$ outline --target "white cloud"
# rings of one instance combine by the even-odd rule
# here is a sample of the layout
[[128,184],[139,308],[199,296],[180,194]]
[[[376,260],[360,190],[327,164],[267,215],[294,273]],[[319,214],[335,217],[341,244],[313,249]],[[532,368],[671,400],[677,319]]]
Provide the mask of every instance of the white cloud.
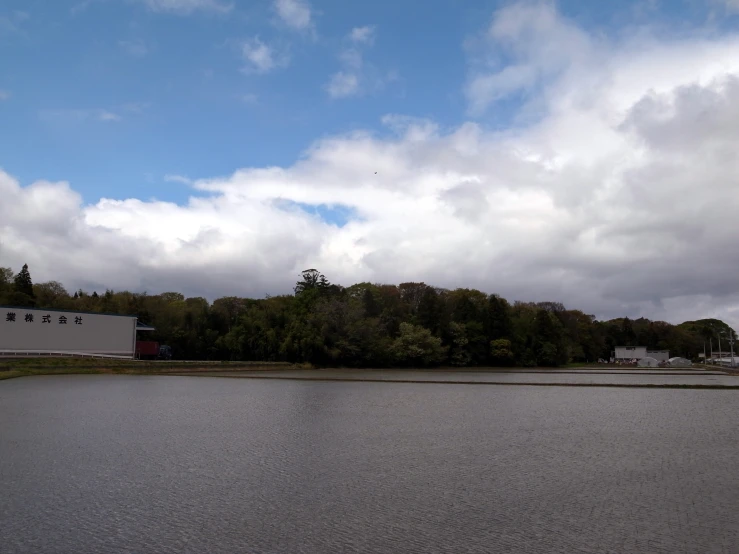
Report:
[[722,5],[730,12],[739,12],[739,0],[713,0]]
[[372,44],[374,42],[375,34],[375,26],[369,25],[365,25],[367,26],[353,28],[350,34],[351,40],[358,43]]
[[121,48],[129,54],[135,57],[141,57],[145,56],[148,52],[148,48],[145,41],[141,39],[134,39],[132,40],[122,40],[118,43],[120,48]]
[[182,15],[188,15],[194,12],[199,11],[218,13],[229,13],[233,8],[233,4],[218,0],[138,0],[148,7],[151,11],[158,12],[167,12]]
[[166,182],[175,182],[183,184],[191,185],[193,182],[193,180],[187,177],[179,175],[168,174],[163,177]]
[[[517,92],[529,92],[535,88],[550,83],[559,76],[574,68],[587,71],[602,59],[604,47],[594,38],[559,14],[552,3],[530,3],[513,4],[497,11],[481,42],[485,55],[482,67],[473,67],[473,74],[466,90],[472,115],[479,115],[495,102]],[[500,61],[492,72],[489,67],[491,61],[487,53],[503,51],[515,60],[504,66]]]
[[21,35],[25,34],[22,26],[24,22],[30,19],[30,14],[24,11],[16,10],[10,13],[0,13],[0,36],[4,35]]
[[326,87],[328,94],[333,98],[342,98],[356,94],[359,90],[359,82],[358,78],[355,74],[340,72],[336,72],[331,78]]
[[310,6],[303,0],[274,0],[274,7],[280,19],[288,26],[295,29],[303,30],[312,28],[312,16]]
[[252,93],[245,93],[247,94],[243,94],[238,97],[244,104],[252,105],[258,103],[258,97],[256,94]]
[[40,110],[38,115],[41,120],[48,123],[64,126],[86,122],[100,122],[105,123],[122,121],[124,117],[120,114],[137,115],[142,114],[151,105],[146,102],[130,102],[111,109],[93,108],[76,108],[48,109]]
[[102,110],[97,114],[98,120],[105,122],[115,122],[121,120],[120,116],[112,112],[106,110]]
[[40,110],[39,115],[40,119],[48,123],[67,125],[88,121],[107,122],[117,122],[122,119],[120,115],[109,110],[103,109],[51,109],[49,110]]
[[[68,184],[39,182],[23,187],[6,173],[0,175],[0,260],[16,268],[28,262],[35,280],[59,279],[73,290],[76,286],[157,291],[175,290],[212,297],[228,294],[261,296],[289,292],[301,269],[317,267],[336,283],[421,281],[447,287],[471,286],[515,300],[556,300],[602,317],[642,315],[671,321],[718,316],[739,328],[739,293],[736,286],[736,268],[739,264],[739,168],[735,155],[739,134],[739,39],[733,35],[674,39],[627,36],[603,48],[595,38],[546,10],[516,20],[514,12],[498,14],[498,37],[506,41],[515,67],[531,67],[538,85],[528,90],[538,114],[525,125],[494,133],[471,121],[443,129],[432,121],[401,116],[384,117],[387,133],[356,132],[317,141],[292,166],[243,168],[228,176],[195,181],[192,186],[209,196],[193,196],[186,205],[133,199],[85,204]],[[357,216],[340,228],[299,209],[299,203],[349,206]],[[555,37],[564,44],[561,52],[550,52]],[[556,72],[545,69],[545,59],[557,66]],[[487,76],[480,66],[473,79]]]
[[324,88],[331,98],[344,98],[359,95],[369,90],[381,88],[390,77],[382,75],[372,64],[365,63],[364,56],[365,50],[374,43],[376,26],[367,25],[367,26],[353,28],[345,38],[349,45],[342,48],[338,56],[344,69],[333,74]]
[[11,98],[11,94],[9,91],[0,89],[0,101],[2,101],[7,100]]
[[248,65],[243,69],[247,72],[266,73],[280,67],[286,66],[289,62],[289,58],[286,52],[276,52],[275,48],[263,42],[258,37],[254,37],[241,44],[241,55]]
[[355,70],[359,70],[364,65],[364,61],[362,53],[356,48],[347,48],[342,50],[339,54],[339,60],[347,67]]

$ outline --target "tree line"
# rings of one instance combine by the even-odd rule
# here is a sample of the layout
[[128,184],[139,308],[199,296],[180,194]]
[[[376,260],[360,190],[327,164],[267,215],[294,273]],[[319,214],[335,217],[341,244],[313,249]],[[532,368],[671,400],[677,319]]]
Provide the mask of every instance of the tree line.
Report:
[[735,336],[734,331],[720,320],[702,320],[673,325],[666,322],[624,318],[602,321],[580,310],[566,309],[560,302],[509,302],[500,296],[466,288],[451,290],[431,286],[419,281],[394,285],[363,282],[347,287],[332,284],[315,268],[303,271],[291,294],[255,299],[228,296],[210,302],[200,297],[187,298],[176,291],[153,295],[123,291],[86,292],[80,289],[70,294],[58,281],[33,284],[27,264],[16,275],[10,268],[0,268],[0,305],[131,315],[157,329],[146,337],[172,347],[175,359],[309,362],[317,366],[368,367],[499,366],[552,366],[609,359],[615,346],[643,346],[670,351],[670,355],[696,359],[710,341],[716,349],[718,335]]

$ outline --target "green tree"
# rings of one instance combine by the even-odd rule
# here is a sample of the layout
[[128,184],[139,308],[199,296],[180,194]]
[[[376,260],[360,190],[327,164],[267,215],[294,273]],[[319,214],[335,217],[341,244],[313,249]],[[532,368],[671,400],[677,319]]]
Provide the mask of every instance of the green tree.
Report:
[[632,321],[627,317],[625,317],[622,322],[621,331],[621,346],[636,346],[636,334],[634,330]]
[[469,349],[469,341],[467,337],[465,325],[457,322],[452,322],[449,327],[449,331],[452,338],[452,341],[450,353],[450,363],[455,366],[468,366],[472,358]]
[[165,303],[170,304],[178,302],[185,302],[185,296],[178,292],[166,292],[159,295],[160,297]]
[[489,336],[490,340],[511,338],[512,334],[511,308],[509,302],[497,295],[493,294],[488,297],[488,308]]
[[0,304],[13,305],[10,301],[9,296],[13,288],[13,272],[11,268],[6,268],[0,267]]
[[511,315],[512,333],[511,338],[513,349],[517,356],[516,361],[517,365],[529,366],[536,365],[536,360],[533,353],[535,336],[534,324],[536,318],[537,310],[534,304],[520,301],[516,301],[510,311]]
[[103,313],[114,313],[116,309],[116,306],[114,298],[114,293],[111,289],[107,289],[103,295],[100,305],[100,311]]
[[380,308],[377,301],[375,297],[375,293],[370,288],[366,288],[362,296],[362,303],[364,311],[366,317],[374,318],[380,315]]
[[12,287],[13,279],[13,272],[11,268],[0,267],[0,292],[4,292],[8,290]]
[[398,288],[394,285],[379,285],[378,290],[382,310],[379,317],[381,322],[389,336],[395,338],[400,332],[400,324],[410,320],[407,303],[402,302]]
[[315,269],[308,269],[301,272],[302,280],[297,282],[294,288],[295,295],[300,294],[306,291],[316,289],[320,291],[327,291],[331,286],[331,285],[324,275]]
[[555,367],[559,365],[559,358],[560,358],[557,346],[549,342],[543,342],[538,345],[537,358],[538,365]]
[[412,282],[406,282],[398,285],[398,289],[401,299],[408,307],[408,312],[414,316],[417,312],[422,298],[424,294],[430,287],[422,282],[418,283]]
[[33,285],[30,273],[27,264],[24,264],[21,270],[14,278],[14,288],[15,292],[21,293],[33,298],[35,297],[33,289]]
[[432,331],[436,336],[440,336],[443,323],[443,303],[437,291],[431,287],[427,287],[424,291],[419,301],[416,316],[416,323]]
[[31,307],[35,305],[35,298],[31,276],[27,264],[24,264],[22,270],[13,278],[13,287],[7,298],[10,304],[20,306],[26,306]]
[[71,307],[69,294],[62,284],[57,281],[49,281],[42,283],[34,284],[33,289],[37,307],[63,309]]
[[[203,298],[187,298],[176,290],[155,295],[125,291],[88,294],[80,289],[71,298],[60,282],[50,281],[33,285],[27,267],[15,277],[10,269],[0,269],[0,304],[68,309],[134,315],[157,328],[149,337],[174,347],[176,357],[189,359],[278,360],[308,362],[321,366],[378,367],[394,366],[423,367],[451,362],[456,365],[560,365],[570,360],[589,361],[609,356],[614,346],[631,343],[669,351],[690,358],[703,351],[703,343],[711,339],[716,350],[718,337],[736,333],[721,320],[690,321],[676,326],[663,321],[616,319],[604,322],[577,310],[568,310],[558,302],[515,302],[512,306],[504,299],[472,289],[445,290],[419,282],[392,284],[357,283],[345,289],[331,283],[316,270],[305,270],[294,294],[257,299],[232,296],[215,299],[212,304]],[[28,282],[35,297],[28,295]]]
[[534,324],[534,351],[539,365],[548,366],[557,366],[568,362],[563,340],[564,335],[561,323],[554,313],[541,307],[536,314]]
[[497,339],[490,342],[490,355],[493,365],[505,367],[512,364],[515,358],[513,353],[511,340],[505,339]]
[[446,357],[448,349],[442,345],[441,339],[435,337],[428,329],[407,323],[401,323],[398,336],[393,343],[391,349],[395,360],[399,365],[415,367],[425,367],[441,364]]

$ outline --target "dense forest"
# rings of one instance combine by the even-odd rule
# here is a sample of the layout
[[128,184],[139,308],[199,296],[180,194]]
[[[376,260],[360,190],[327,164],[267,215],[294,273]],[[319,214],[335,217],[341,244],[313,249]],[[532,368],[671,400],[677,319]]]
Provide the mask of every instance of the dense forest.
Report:
[[574,362],[593,362],[601,358],[608,359],[615,345],[669,349],[672,355],[695,359],[708,343],[735,332],[720,320],[703,320],[673,325],[666,322],[623,318],[605,321],[555,302],[509,302],[500,296],[466,288],[448,290],[413,281],[397,285],[360,283],[347,287],[332,284],[316,269],[304,270],[292,294],[258,299],[223,297],[211,303],[202,297],[186,298],[176,291],[156,295],[108,290],[99,293],[79,290],[71,294],[57,281],[33,284],[27,265],[17,275],[9,268],[0,268],[0,305],[34,307],[132,315],[157,328],[150,338],[171,346],[177,359],[309,362],[317,366],[373,367],[486,366],[556,366]]

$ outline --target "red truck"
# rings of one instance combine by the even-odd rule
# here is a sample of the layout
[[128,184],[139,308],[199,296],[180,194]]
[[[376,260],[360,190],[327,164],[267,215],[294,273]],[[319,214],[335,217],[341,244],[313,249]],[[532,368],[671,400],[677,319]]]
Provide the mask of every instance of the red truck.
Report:
[[137,341],[135,353],[137,359],[171,359],[171,349],[169,346],[161,345],[155,341]]

